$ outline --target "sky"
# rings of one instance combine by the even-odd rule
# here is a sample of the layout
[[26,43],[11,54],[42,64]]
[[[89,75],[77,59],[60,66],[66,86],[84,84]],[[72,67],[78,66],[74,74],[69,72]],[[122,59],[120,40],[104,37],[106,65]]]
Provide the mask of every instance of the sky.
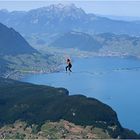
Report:
[[0,0],[0,9],[6,9],[10,11],[19,10],[21,11],[26,10],[26,11],[37,8],[47,6],[51,4],[55,4],[60,3],[68,5],[69,4],[73,3],[78,7],[79,7],[83,9],[88,13],[92,13],[102,15],[106,15],[121,16],[125,16],[140,17],[140,0],[135,1],[127,0],[116,0],[118,1],[112,0],[89,0],[91,1],[85,0],[78,1],[64,0],[45,0],[41,1],[37,0],[23,0],[25,1],[19,0],[15,1],[9,0]]

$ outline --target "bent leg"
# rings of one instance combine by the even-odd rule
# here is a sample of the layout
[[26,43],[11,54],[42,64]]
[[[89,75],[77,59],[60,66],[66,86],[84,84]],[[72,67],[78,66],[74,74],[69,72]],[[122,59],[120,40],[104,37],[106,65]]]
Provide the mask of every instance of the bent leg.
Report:
[[67,70],[69,66],[66,66],[66,72]]
[[69,71],[72,72],[71,69],[71,67],[69,67]]

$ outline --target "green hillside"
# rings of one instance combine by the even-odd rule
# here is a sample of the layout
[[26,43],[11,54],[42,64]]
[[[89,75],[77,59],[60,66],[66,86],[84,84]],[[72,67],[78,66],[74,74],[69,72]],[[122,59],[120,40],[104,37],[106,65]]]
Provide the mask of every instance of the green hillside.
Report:
[[0,48],[1,52],[0,50],[0,55],[13,55],[22,54],[26,54],[39,53],[34,49],[33,49],[21,35],[12,28],[9,28],[4,25],[0,23]]
[[65,49],[69,48],[78,49],[84,51],[95,51],[95,52],[99,50],[102,46],[99,42],[94,39],[91,35],[85,33],[77,32],[69,32],[67,33],[66,33],[62,35],[52,43],[48,46],[52,47],[56,47],[58,48]]
[[7,124],[13,124],[16,120],[20,120],[25,121],[30,125],[32,124],[36,124],[40,126],[44,124],[48,120],[55,122],[63,119],[73,123],[77,125],[87,126],[88,125],[95,127],[101,128],[105,131],[107,131],[110,136],[115,138],[119,136],[123,138],[138,138],[138,136],[135,132],[127,130],[121,127],[116,114],[114,110],[107,105],[93,98],[88,98],[82,95],[74,95],[70,96],[67,90],[63,88],[57,88],[46,86],[40,85],[36,85],[14,81],[13,80],[0,78],[0,123],[1,127]]
[[8,78],[6,77],[8,77],[16,79],[23,75],[23,74],[30,73],[35,73],[55,71],[59,64],[60,64],[59,59],[56,55],[48,54],[50,53],[42,54],[32,47],[29,44],[20,34],[13,29],[6,26],[0,23],[0,66],[0,76]]

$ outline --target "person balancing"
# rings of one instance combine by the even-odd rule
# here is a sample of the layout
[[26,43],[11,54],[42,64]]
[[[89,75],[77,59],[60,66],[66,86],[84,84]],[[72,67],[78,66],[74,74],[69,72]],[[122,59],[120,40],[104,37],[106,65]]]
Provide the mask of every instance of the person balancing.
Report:
[[67,59],[67,63],[68,65],[66,67],[66,71],[67,73],[67,68],[71,73],[72,71],[71,70],[72,66],[71,61],[70,59]]

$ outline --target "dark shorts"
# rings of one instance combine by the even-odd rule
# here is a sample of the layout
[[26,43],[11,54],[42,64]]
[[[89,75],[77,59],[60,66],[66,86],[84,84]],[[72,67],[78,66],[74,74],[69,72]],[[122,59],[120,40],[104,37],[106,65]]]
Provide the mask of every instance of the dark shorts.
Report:
[[72,66],[71,64],[68,65],[70,69]]

